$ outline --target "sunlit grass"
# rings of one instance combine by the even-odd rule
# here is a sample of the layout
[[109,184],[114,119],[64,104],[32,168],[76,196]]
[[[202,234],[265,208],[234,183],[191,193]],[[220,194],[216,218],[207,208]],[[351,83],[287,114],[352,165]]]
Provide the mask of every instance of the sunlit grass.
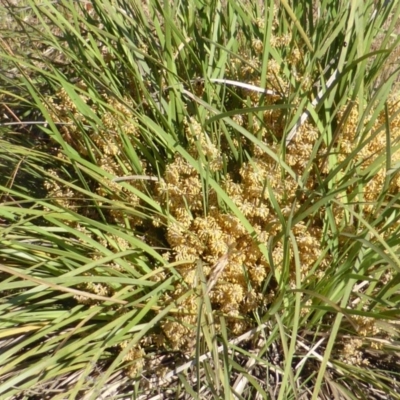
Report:
[[32,1],[21,4],[1,3],[0,15],[8,15],[1,28],[0,57],[2,61],[0,147],[1,184],[0,233],[0,398],[66,398],[93,399],[126,396],[143,399],[159,394],[164,398],[185,393],[191,398],[341,399],[400,398],[397,374],[399,329],[398,325],[399,211],[400,109],[396,92],[399,6],[394,1],[380,7],[372,1],[355,3],[342,8],[327,2],[311,9],[309,2],[260,5],[234,1],[205,4],[114,2],[104,0],[91,3]]

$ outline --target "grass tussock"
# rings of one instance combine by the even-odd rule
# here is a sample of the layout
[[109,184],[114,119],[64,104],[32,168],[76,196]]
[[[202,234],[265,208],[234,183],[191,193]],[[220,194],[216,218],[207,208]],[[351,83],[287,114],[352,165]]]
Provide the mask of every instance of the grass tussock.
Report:
[[0,203],[0,398],[21,399],[191,398],[212,399],[365,399],[400,398],[398,365],[399,341],[398,309],[400,154],[400,110],[396,56],[399,51],[398,4],[369,1],[343,6],[323,3],[310,9],[310,2],[267,4],[229,2],[193,3],[113,1],[1,3],[1,57]]

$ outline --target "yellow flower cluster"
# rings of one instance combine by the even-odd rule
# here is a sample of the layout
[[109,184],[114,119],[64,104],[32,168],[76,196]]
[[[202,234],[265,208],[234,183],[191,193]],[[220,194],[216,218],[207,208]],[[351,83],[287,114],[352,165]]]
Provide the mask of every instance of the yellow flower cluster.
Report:
[[355,366],[360,365],[358,366],[364,365],[364,366],[369,364],[368,360],[364,358],[364,353],[362,350],[363,340],[356,338],[352,338],[345,342],[340,358],[344,363]]
[[[53,120],[59,124],[61,133],[65,141],[75,148],[81,155],[88,155],[88,148],[77,125],[79,123],[87,127],[87,133],[92,143],[91,150],[91,156],[95,158],[97,165],[114,176],[123,176],[129,172],[131,163],[121,151],[123,147],[123,141],[133,142],[139,138],[139,125],[131,110],[132,100],[127,98],[122,100],[103,96],[107,106],[106,110],[101,110],[97,107],[91,105],[92,111],[100,115],[101,123],[96,130],[92,129],[85,117],[70,98],[65,89],[61,89],[53,97],[49,98],[47,108]],[[133,192],[110,180],[106,179],[96,189],[97,193],[111,200],[122,201],[131,208],[139,206],[140,200]],[[60,204],[72,206],[81,202],[80,196],[68,188],[60,188],[54,180],[47,182],[49,192]],[[127,216],[125,212],[113,208],[109,211],[115,221],[125,226]],[[140,225],[142,221],[131,214],[128,218],[131,226]],[[144,181],[131,181],[130,186],[143,190]],[[89,103],[89,97],[79,93],[81,101],[85,103]],[[139,160],[143,175],[146,173],[146,163]],[[77,87],[83,91],[88,88],[82,83],[78,83]],[[60,152],[59,158],[65,158]]]
[[210,170],[214,172],[222,169],[223,165],[223,160],[219,150],[213,142],[211,138],[204,132],[200,124],[196,120],[196,119],[192,117],[187,119],[185,132],[187,138],[190,145],[189,150],[190,154],[197,158],[202,155],[206,156],[207,160],[207,166]]
[[[390,143],[387,142],[388,135],[385,129],[385,113],[381,112],[372,125],[368,132],[362,137],[356,137],[357,127],[359,119],[359,114],[358,105],[354,104],[347,118],[346,123],[341,129],[340,136],[338,140],[338,162],[342,161],[348,157],[352,152],[355,152],[353,159],[354,164],[360,167],[360,171],[366,171],[374,165],[378,159],[384,160],[387,155],[387,147],[389,146],[391,150],[391,165],[398,163],[400,159],[400,119],[398,110],[399,106],[398,101],[394,99],[390,99],[387,105],[388,109],[389,121]],[[370,173],[372,177],[364,187],[361,195],[358,200],[364,203],[363,212],[368,213],[373,211],[375,202],[381,194],[382,190],[387,179],[387,172],[385,168],[385,160],[378,163],[380,170],[373,169]],[[394,174],[389,184],[389,193],[398,193],[400,186],[400,178],[399,174]],[[367,127],[370,122],[372,115],[372,110],[369,115],[364,119],[364,127]],[[344,107],[338,114],[338,120],[342,119],[348,107]]]
[[351,318],[356,322],[357,326],[357,331],[360,335],[365,337],[370,336],[374,337],[380,333],[380,329],[376,324],[376,320],[373,318],[357,315],[356,315]]
[[[91,127],[87,119],[77,107],[77,102],[72,101],[70,96],[64,88],[61,88],[55,95],[47,99],[47,109],[54,122],[59,125],[61,134],[66,142],[70,144],[83,155],[87,155],[87,146],[82,140],[81,133],[81,128],[77,124],[79,123],[87,127],[87,131],[93,143],[93,153],[100,160],[105,157],[121,155],[120,154],[122,140],[121,131],[126,138],[138,137],[139,135],[137,119],[133,116],[129,105],[132,101],[129,99],[118,100],[114,98],[110,98],[105,95],[103,97],[108,106],[107,110],[101,111],[97,106],[91,105],[92,112],[101,114],[101,124],[95,132]],[[87,104],[91,102],[89,96],[83,93],[87,88],[84,83],[78,83],[77,87],[79,91],[77,94],[82,102]]]
[[[270,270],[270,265],[259,249],[258,243],[267,243],[269,237],[281,232],[280,222],[271,205],[270,192],[281,208],[283,215],[288,215],[296,196],[297,184],[291,177],[285,176],[277,163],[260,149],[254,148],[254,156],[251,162],[243,163],[240,169],[226,175],[221,186],[259,234],[256,241],[250,236],[239,219],[228,212],[223,212],[214,193],[210,193],[208,200],[205,205],[200,176],[194,167],[179,155],[168,167],[163,180],[158,187],[158,199],[163,206],[167,206],[175,220],[168,223],[167,240],[174,253],[174,259],[189,261],[180,269],[184,280],[187,284],[194,285],[196,281],[196,261],[200,260],[207,265],[206,276],[210,277],[220,258],[229,253],[229,260],[210,293],[210,298],[214,307],[232,318],[230,326],[233,332],[238,333],[249,327],[234,318],[255,309],[261,302],[260,286]],[[306,280],[316,262],[321,256],[322,229],[311,220],[298,223],[292,230],[300,256],[301,278]],[[287,148],[286,161],[296,174],[302,175],[310,160],[314,144],[320,134],[311,123],[306,122],[298,130],[294,139]],[[359,145],[355,133],[358,119],[357,109],[353,108],[338,137],[339,154],[338,163]],[[355,155],[354,160],[364,168],[370,166],[377,157],[382,157],[386,147],[386,132],[379,132],[374,136],[371,129],[371,141]],[[181,346],[192,322],[185,316],[179,329],[176,321],[164,325],[164,332],[174,345]],[[190,122],[192,128],[187,130],[188,140],[191,145],[197,144],[206,154],[212,157],[218,152],[207,150],[207,135],[201,131],[201,126],[192,118]],[[374,176],[366,187],[364,196],[372,201],[378,197],[383,184],[384,172]],[[283,246],[279,241],[272,252],[272,259],[278,271],[283,265]],[[397,142],[399,133],[399,118],[393,118],[390,123],[393,141]],[[330,261],[327,254],[313,275],[320,278]],[[190,307],[184,302],[181,306],[195,315],[198,311],[196,302],[190,299]],[[290,264],[291,286],[295,283],[295,264],[291,255]],[[389,190],[398,191],[398,179],[392,179]],[[276,149],[265,132],[263,138],[270,149]],[[343,216],[343,210],[337,207],[337,223]],[[376,131],[383,122],[379,117],[374,127]],[[314,186],[315,178],[312,174],[307,185]],[[400,159],[399,152],[394,151],[393,161]],[[182,287],[177,288],[177,293],[182,294]],[[171,294],[171,299],[176,299],[177,295]],[[391,105],[393,116],[395,104]],[[339,121],[343,114],[339,113]],[[327,150],[322,148],[321,153]]]
[[[249,325],[238,318],[255,309],[263,300],[260,288],[270,270],[270,265],[260,250],[258,243],[266,244],[271,235],[276,235],[281,229],[281,224],[270,203],[271,191],[280,205],[287,205],[293,201],[297,187],[294,180],[282,179],[282,172],[277,163],[261,151],[259,156],[246,163],[238,170],[236,181],[228,173],[220,185],[255,229],[258,238],[254,239],[244,227],[240,219],[228,212],[224,212],[219,205],[217,196],[212,191],[205,203],[200,175],[182,156],[177,156],[173,162],[167,166],[163,180],[159,182],[157,190],[158,200],[162,206],[167,208],[174,219],[167,223],[167,240],[173,251],[175,260],[188,262],[179,268],[184,281],[191,286],[199,285],[196,272],[197,261],[201,261],[206,277],[211,277],[221,258],[228,254],[228,262],[210,293],[211,302],[216,309],[230,317],[230,329],[239,335]],[[299,249],[302,267],[302,273],[305,278],[308,272],[320,255],[321,232],[319,228],[299,223],[293,230]],[[191,296],[179,305],[187,312],[178,319],[182,322],[172,321],[163,324],[164,333],[174,347],[184,347],[198,313],[198,303]],[[196,151],[195,142],[211,159],[217,152],[208,150],[209,144],[206,133],[201,131],[201,126],[192,119],[187,132],[192,154]],[[277,269],[282,268],[283,256],[283,246],[279,241],[272,252],[272,258]],[[182,293],[183,287],[179,284],[166,302],[175,301]],[[302,167],[299,156],[296,161]]]
[[[234,70],[227,72],[227,76],[244,83],[260,87],[261,83],[261,67],[263,62],[264,52],[264,43],[258,38],[253,38],[251,48],[246,48],[241,55],[241,60],[234,64]],[[280,93],[289,93],[290,84],[288,76],[283,73],[283,65],[277,62],[275,58],[270,57],[267,64],[266,78],[267,88],[276,91],[275,95],[269,94],[264,102],[267,104],[272,104],[281,98]],[[273,18],[273,30],[267,46],[275,48],[289,48],[292,38],[290,33],[282,34],[278,33],[279,25],[279,21],[277,16],[278,8],[274,7],[272,11],[274,15]],[[300,81],[305,82],[304,76],[298,70],[299,66],[304,56],[299,48],[295,48],[290,50],[285,59],[288,63],[288,66],[291,70],[291,76]],[[250,89],[241,89],[243,99],[247,96],[251,99],[253,107],[257,105],[260,97],[260,93]],[[253,22],[262,30],[264,29],[265,21],[261,20],[257,20]]]
[[[144,359],[145,354],[144,350],[138,345],[135,346],[130,348],[126,355],[124,356],[123,361],[128,363],[129,367],[127,371],[128,376],[135,379],[142,370],[145,363],[145,357]],[[125,341],[119,344],[119,345],[122,350],[126,348],[130,342]]]
[[[200,260],[206,267],[205,274],[209,279],[222,256],[229,254],[228,262],[210,293],[210,298],[214,308],[231,317],[230,327],[234,333],[240,333],[249,326],[241,320],[235,319],[257,308],[262,300],[261,285],[270,270],[270,265],[259,249],[258,243],[267,243],[269,237],[278,234],[282,228],[271,204],[270,193],[274,196],[284,215],[288,215],[296,197],[297,185],[293,179],[284,175],[276,161],[258,149],[251,161],[243,163],[240,169],[226,175],[221,186],[255,229],[258,235],[256,240],[249,235],[239,218],[221,209],[215,196],[211,192],[206,206],[204,202],[200,174],[179,155],[167,168],[164,179],[158,187],[158,200],[167,208],[176,221],[168,223],[167,240],[174,253],[174,259],[189,261],[181,270],[184,281],[192,286],[196,286],[196,261]],[[292,228],[299,254],[302,280],[309,278],[310,272],[321,255],[322,229],[312,220],[300,222]],[[320,134],[311,123],[305,123],[299,129],[294,139],[287,148],[286,161],[296,174],[302,175],[310,160],[314,144]],[[378,128],[383,125],[382,113],[369,134],[363,140],[368,142],[354,157],[354,162],[361,164],[361,170],[370,167],[377,157],[383,157],[386,147],[386,132],[379,132]],[[190,327],[196,322],[192,317],[198,313],[197,303],[191,298],[182,304],[182,308],[189,311],[192,316],[183,315],[181,321],[168,322],[164,326],[164,333],[174,346],[183,346],[190,334]],[[357,108],[353,108],[338,137],[339,154],[338,163],[357,148],[359,142],[355,135],[358,118]],[[364,197],[372,202],[379,196],[385,179],[385,171],[372,176],[371,183],[365,186]],[[199,147],[208,147],[207,136],[192,118],[192,130],[187,130],[189,142],[193,145],[196,139]],[[356,343],[346,346],[346,355],[342,358],[353,362],[364,363]],[[275,267],[279,270],[283,264],[283,245],[279,241],[271,252]],[[400,118],[395,117],[390,120],[391,141],[396,144],[399,139]],[[329,264],[329,253],[313,273],[313,277],[321,277]],[[291,254],[289,274],[293,288],[295,283],[295,264]],[[360,334],[377,334],[365,321],[360,328]],[[390,191],[395,192],[399,190],[399,179],[395,177],[390,183]],[[182,287],[178,286],[175,293],[170,294],[172,301],[182,294]],[[343,209],[335,207],[338,224],[343,215]],[[399,161],[400,156],[396,146],[393,151],[393,162]],[[396,115],[397,104],[390,103],[391,114]],[[314,186],[316,178],[312,173],[307,185]],[[263,137],[267,145],[269,139],[265,133]],[[270,142],[268,147],[277,150]],[[321,165],[323,174],[326,165]],[[327,150],[321,147],[321,154]],[[370,210],[368,203],[364,210]],[[339,121],[343,114],[339,113]]]
[[[121,152],[123,140],[132,141],[139,137],[138,123],[129,106],[131,100],[125,99],[121,101],[103,95],[108,107],[102,110],[92,106],[92,110],[100,116],[101,122],[96,132],[91,128],[85,117],[70,98],[65,90],[61,89],[52,97],[48,99],[48,110],[53,120],[59,124],[61,133],[65,141],[83,155],[88,155],[88,148],[82,136],[81,127],[77,128],[78,123],[87,128],[87,134],[92,143],[91,154],[96,159],[97,165],[114,176],[123,176],[130,170],[130,162]],[[119,184],[105,178],[93,189],[107,200],[106,206],[112,201],[120,202],[125,207],[108,207],[108,213],[107,217],[115,223],[125,227],[127,223],[133,228],[143,223],[142,219],[135,216],[130,210],[139,206],[140,200],[134,193]],[[96,211],[92,204],[88,204],[84,194],[80,193],[64,183],[59,170],[50,170],[49,174],[53,177],[45,181],[48,197],[64,208],[72,209],[81,214],[95,219],[98,218]],[[123,238],[108,236],[107,240],[100,237],[95,237],[103,246],[115,252],[122,251],[128,248],[128,244]],[[105,296],[112,295],[113,289],[108,283],[96,284],[86,283],[79,288],[88,292]],[[66,222],[89,236],[94,236],[87,229],[74,222]],[[76,300],[85,304],[94,304],[98,302],[83,296],[75,296]],[[131,181],[130,186],[143,190],[144,183],[140,181]],[[81,94],[80,97],[83,102],[88,103],[89,97]],[[116,269],[121,268],[114,263],[110,263],[109,267]],[[87,89],[83,83],[76,86],[81,90]],[[94,259],[104,256],[94,254]],[[141,165],[145,174],[145,162]],[[58,157],[64,159],[63,155],[59,152]],[[99,200],[98,205],[103,205]]]

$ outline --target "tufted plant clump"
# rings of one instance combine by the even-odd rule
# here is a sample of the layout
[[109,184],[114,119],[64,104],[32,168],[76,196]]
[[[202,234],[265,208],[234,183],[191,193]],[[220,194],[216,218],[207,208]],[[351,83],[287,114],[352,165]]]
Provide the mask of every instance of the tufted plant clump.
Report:
[[[397,272],[399,268],[400,108],[395,58],[398,51],[399,5],[369,1],[348,6],[286,2],[187,4],[151,1],[144,5],[132,1],[105,1],[29,4],[24,17],[11,3],[3,7],[17,27],[26,24],[18,34],[30,51],[8,50],[13,36],[6,33],[0,53],[14,70],[1,81],[7,130],[2,138],[5,175],[1,183],[0,233],[1,313],[7,314],[0,326],[3,350],[0,359],[0,396],[12,399],[66,395],[70,398],[92,399],[127,396],[143,399],[155,397],[218,398],[313,398],[400,398],[395,365],[398,361]],[[18,124],[17,136],[10,131]]]

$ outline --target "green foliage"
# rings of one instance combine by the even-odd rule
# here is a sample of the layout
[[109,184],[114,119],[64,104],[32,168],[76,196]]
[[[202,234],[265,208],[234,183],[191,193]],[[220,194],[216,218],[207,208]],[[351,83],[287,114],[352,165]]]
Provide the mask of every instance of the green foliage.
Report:
[[382,397],[400,398],[397,384],[399,269],[399,196],[400,122],[397,96],[400,6],[395,2],[320,2],[265,2],[164,2],[150,0],[147,5],[130,0],[81,2],[46,1],[14,5],[1,1],[0,78],[1,119],[0,137],[0,398],[116,398],[120,395],[143,399],[159,393],[187,394],[190,398],[328,398],[353,399]]

